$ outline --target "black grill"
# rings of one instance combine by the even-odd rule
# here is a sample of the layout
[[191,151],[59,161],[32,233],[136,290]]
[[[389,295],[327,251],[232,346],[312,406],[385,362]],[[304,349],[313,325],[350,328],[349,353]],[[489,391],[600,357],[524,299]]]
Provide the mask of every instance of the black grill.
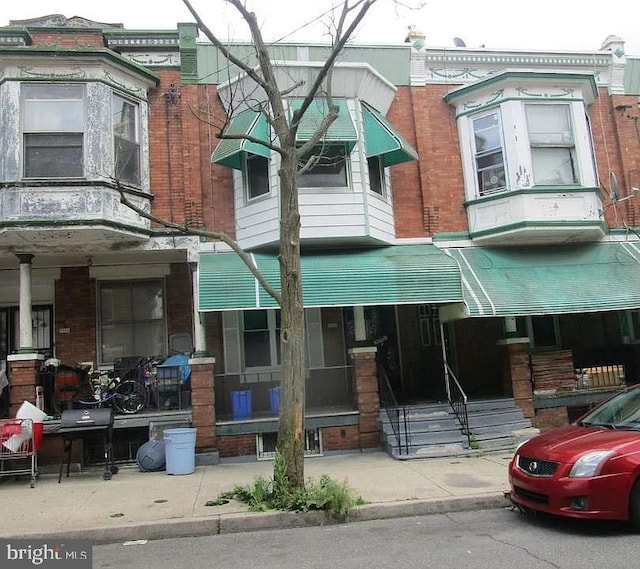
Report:
[[560,463],[541,460],[522,456],[518,456],[518,465],[519,469],[528,474],[533,476],[546,477],[550,477],[554,475]]
[[[112,453],[112,440],[114,416],[112,408],[94,408],[92,409],[74,409],[64,410],[61,415],[59,433],[62,437],[67,466],[67,478],[69,473],[72,446],[73,440],[81,440],[93,437],[97,434],[102,435],[104,448],[104,469],[103,478],[107,480],[118,471],[114,464]],[[61,481],[64,461],[60,465],[58,483]]]
[[549,504],[549,499],[547,495],[529,491],[522,488],[518,486],[514,486],[514,491],[516,495],[530,500],[542,504]]

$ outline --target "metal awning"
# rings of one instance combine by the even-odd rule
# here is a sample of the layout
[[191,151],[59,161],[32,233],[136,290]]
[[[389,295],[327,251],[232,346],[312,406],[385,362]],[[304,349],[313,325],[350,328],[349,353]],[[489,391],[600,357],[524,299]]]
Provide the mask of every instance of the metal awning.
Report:
[[362,103],[364,130],[367,157],[380,156],[384,167],[418,159],[418,154],[412,147],[394,128],[388,121],[385,116],[372,107],[363,102]]
[[463,288],[464,304],[456,315],[449,306],[441,316],[444,321],[461,317],[514,316],[608,311],[640,308],[640,244],[624,242],[574,244],[567,246],[543,246],[490,248],[474,247],[444,249],[459,263]]
[[[247,153],[269,158],[270,150],[265,146],[246,139],[221,139],[211,157],[211,162],[225,165],[235,169],[242,169],[243,154]],[[246,110],[231,119],[229,126],[224,134],[243,135],[249,135],[260,140],[269,141],[269,127],[266,118],[262,113],[251,110]]]
[[[332,99],[332,104],[338,107],[338,116],[329,127],[326,134],[322,139],[323,143],[345,144],[350,153],[358,139],[357,130],[350,113],[345,99]],[[297,132],[296,141],[301,142],[309,141],[328,113],[328,104],[326,99],[318,98],[311,103],[300,122]],[[289,102],[289,109],[291,113],[301,107],[303,98],[291,98]]]
[[[365,250],[344,250],[304,253],[301,258],[304,301],[305,307],[347,306],[449,303],[463,301],[458,264],[433,245],[404,245]],[[236,254],[226,253],[201,253],[199,261],[199,310],[203,312],[277,307],[275,301],[268,295]],[[279,266],[276,254],[252,253],[256,265],[275,287],[279,289]]]

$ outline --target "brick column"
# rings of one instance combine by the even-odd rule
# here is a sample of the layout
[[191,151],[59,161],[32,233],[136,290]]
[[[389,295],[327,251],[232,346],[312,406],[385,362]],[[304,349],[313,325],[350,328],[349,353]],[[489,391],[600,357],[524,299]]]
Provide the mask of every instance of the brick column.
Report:
[[512,395],[516,404],[522,409],[524,416],[530,419],[534,418],[535,414],[533,402],[533,389],[529,359],[528,338],[507,338],[498,343],[505,348],[505,378],[510,380]]
[[35,389],[38,384],[38,373],[41,369],[44,356],[40,354],[35,354],[16,354],[8,355],[7,358],[9,365],[9,372],[8,376],[9,384],[10,407],[9,411],[10,417],[15,417],[19,408],[25,400],[35,404],[36,400],[36,396]]
[[380,402],[379,397],[377,371],[375,358],[377,347],[356,347],[348,351],[353,361],[356,389],[355,395],[359,414],[359,442],[360,448],[377,447],[380,443],[379,422]]
[[196,450],[201,451],[212,450],[215,446],[215,422],[214,387],[214,370],[215,358],[211,357],[191,358],[189,364],[191,368],[191,392],[192,418],[193,427],[197,428],[196,439]]

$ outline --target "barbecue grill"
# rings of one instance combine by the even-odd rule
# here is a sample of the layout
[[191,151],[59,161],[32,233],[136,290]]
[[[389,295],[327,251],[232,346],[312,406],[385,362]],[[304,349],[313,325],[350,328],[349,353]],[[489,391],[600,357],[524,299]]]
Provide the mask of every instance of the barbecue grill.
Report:
[[[67,478],[69,474],[72,446],[74,440],[82,440],[93,437],[97,434],[102,435],[104,446],[104,465],[103,480],[109,480],[119,469],[114,465],[112,453],[112,440],[114,416],[112,408],[95,408],[91,409],[69,409],[62,412],[59,432],[63,441],[67,467]],[[64,461],[60,465],[58,484],[61,481]]]

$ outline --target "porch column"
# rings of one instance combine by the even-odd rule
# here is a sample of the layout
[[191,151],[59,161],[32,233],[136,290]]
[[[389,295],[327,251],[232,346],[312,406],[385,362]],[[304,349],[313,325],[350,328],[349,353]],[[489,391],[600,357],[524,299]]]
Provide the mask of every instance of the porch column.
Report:
[[197,357],[189,360],[191,371],[191,389],[192,423],[197,430],[196,437],[196,447],[199,452],[215,449],[215,411],[214,388],[214,371],[215,357]]
[[208,356],[206,345],[206,332],[204,324],[204,318],[202,314],[199,310],[199,293],[197,263],[190,263],[192,275],[193,313],[193,327],[194,349],[194,357],[199,358]]
[[366,332],[366,322],[364,314],[364,306],[353,306],[354,318],[354,323],[355,341],[358,342],[366,341],[367,337]]
[[511,392],[515,402],[522,410],[525,417],[533,419],[535,415],[533,400],[533,389],[530,366],[528,345],[529,339],[525,337],[508,337],[498,342],[498,344],[504,347],[505,352],[503,377],[505,385],[505,393]]
[[380,445],[379,423],[380,404],[376,363],[376,355],[377,347],[356,347],[348,350],[353,362],[355,379],[357,408],[359,412],[359,444],[360,448],[376,447]]
[[19,272],[20,281],[19,284],[19,340],[18,353],[31,353],[33,349],[32,314],[32,285],[31,262],[34,257],[32,254],[17,254],[20,263]]

